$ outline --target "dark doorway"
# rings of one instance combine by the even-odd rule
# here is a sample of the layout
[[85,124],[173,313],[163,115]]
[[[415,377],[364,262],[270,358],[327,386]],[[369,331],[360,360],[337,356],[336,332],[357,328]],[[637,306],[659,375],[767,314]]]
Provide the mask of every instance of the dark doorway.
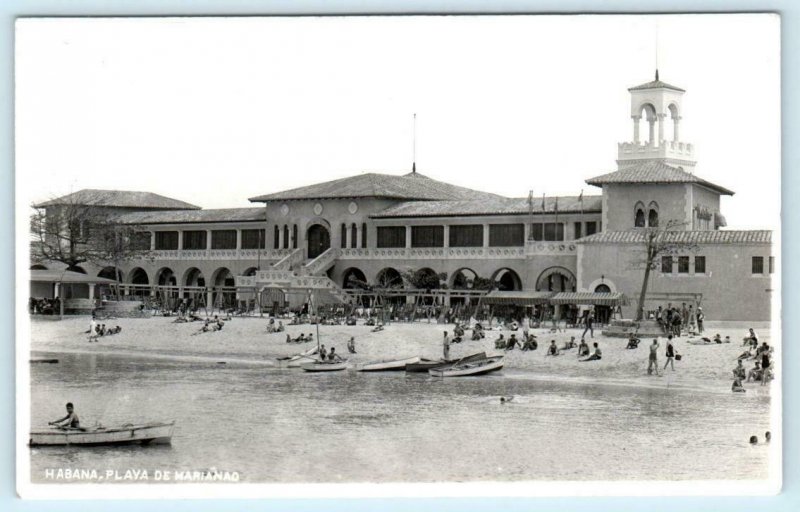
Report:
[[330,234],[326,227],[319,224],[315,224],[309,227],[307,234],[308,244],[308,259],[314,259],[326,250],[330,248]]

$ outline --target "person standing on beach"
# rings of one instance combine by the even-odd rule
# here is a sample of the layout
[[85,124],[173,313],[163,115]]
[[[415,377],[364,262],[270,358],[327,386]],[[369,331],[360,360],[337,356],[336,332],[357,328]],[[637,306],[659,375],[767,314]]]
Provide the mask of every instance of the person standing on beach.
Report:
[[593,311],[589,310],[586,316],[584,321],[585,325],[585,328],[581,337],[584,338],[587,331],[589,331],[592,339],[593,337],[593,324],[594,318]]
[[650,345],[649,360],[647,371],[648,375],[652,375],[654,369],[657,376],[659,375],[658,370],[657,355],[657,351],[660,346],[658,343],[657,339],[653,339],[653,343]]
[[666,350],[666,356],[667,362],[665,363],[664,370],[666,370],[667,366],[671,366],[671,367],[674,372],[674,358],[675,356],[673,342],[672,343],[673,338],[671,334],[668,338]]
[[703,328],[704,314],[701,307],[697,307],[697,321],[698,331],[699,333],[703,333]]
[[449,340],[447,331],[444,331],[443,342],[443,356],[444,360],[448,361],[449,359],[450,347],[450,338]]

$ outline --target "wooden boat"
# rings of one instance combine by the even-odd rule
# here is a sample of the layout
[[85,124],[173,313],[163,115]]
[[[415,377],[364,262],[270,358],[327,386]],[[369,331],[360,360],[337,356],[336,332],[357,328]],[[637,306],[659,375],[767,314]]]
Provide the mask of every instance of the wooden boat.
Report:
[[434,377],[456,377],[482,375],[502,369],[504,364],[503,356],[496,356],[465,363],[461,363],[450,366],[440,368],[436,368],[429,370],[429,374]]
[[420,357],[417,356],[396,360],[383,360],[366,363],[358,367],[357,370],[366,372],[385,371],[401,371],[405,370],[406,366],[410,364],[420,363]]
[[300,366],[304,371],[311,372],[320,372],[341,371],[346,369],[347,365],[346,361],[339,362],[319,361],[313,361],[315,362],[305,363]]
[[485,352],[475,353],[457,360],[436,360],[422,359],[417,363],[407,364],[404,371],[411,373],[427,373],[429,369],[440,368],[456,364],[470,362],[487,358]]
[[155,444],[170,444],[175,421],[167,423],[150,423],[133,425],[129,424],[116,427],[100,427],[89,429],[67,429],[55,427],[45,430],[30,431],[29,446],[61,446],[66,445],[87,446],[140,444],[144,445]]

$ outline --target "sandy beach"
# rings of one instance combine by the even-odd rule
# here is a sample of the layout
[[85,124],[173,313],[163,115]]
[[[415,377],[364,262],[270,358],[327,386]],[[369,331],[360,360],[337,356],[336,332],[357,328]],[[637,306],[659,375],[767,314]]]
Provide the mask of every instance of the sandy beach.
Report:
[[[89,343],[86,333],[90,317],[77,316],[58,321],[33,318],[31,351],[36,352],[98,352],[216,362],[224,361],[228,364],[272,365],[277,357],[292,355],[312,347],[311,343],[285,343],[286,334],[296,337],[301,333],[317,333],[314,325],[287,326],[286,333],[266,334],[267,318],[252,317],[236,318],[227,322],[221,331],[192,335],[202,327],[202,322],[174,323],[175,317],[111,320],[107,325],[121,325],[121,334],[99,338],[98,343]],[[601,361],[579,362],[576,349],[565,351],[559,356],[546,356],[546,346],[554,339],[560,348],[573,335],[579,341],[582,330],[574,329],[553,333],[546,329],[532,329],[539,341],[539,350],[525,352],[518,350],[507,351],[505,369],[545,379],[560,379],[661,387],[672,386],[729,390],[737,356],[745,349],[740,345],[747,329],[741,325],[711,324],[705,333],[710,337],[717,333],[731,337],[732,343],[701,346],[688,343],[699,338],[684,336],[675,341],[676,351],[683,356],[681,361],[675,361],[675,372],[668,368],[664,371],[666,339],[660,338],[659,361],[661,376],[647,376],[648,348],[653,339],[643,339],[637,350],[624,349],[628,340],[603,337],[597,329],[594,339],[587,337],[587,343],[597,341],[604,354]],[[388,324],[383,332],[372,333],[369,326],[319,326],[322,344],[334,347],[353,364],[415,356],[437,359],[442,356],[441,341],[443,330],[452,334],[453,325],[419,322]],[[508,338],[511,330],[489,330],[484,341],[469,341],[469,330],[463,343],[451,345],[451,357],[455,358],[480,351],[495,353],[494,340],[501,334]],[[757,383],[745,383],[746,388],[761,394],[770,389]],[[756,328],[760,340],[772,344],[769,330]],[[347,354],[346,343],[352,335],[356,340],[356,354]],[[749,370],[754,363],[745,360],[744,367]]]

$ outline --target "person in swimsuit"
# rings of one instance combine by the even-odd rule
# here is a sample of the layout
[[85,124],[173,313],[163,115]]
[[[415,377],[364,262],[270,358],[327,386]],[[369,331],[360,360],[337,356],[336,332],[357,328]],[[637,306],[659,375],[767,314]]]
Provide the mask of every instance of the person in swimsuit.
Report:
[[731,388],[732,392],[746,392],[746,391],[743,387],[740,379],[734,379],[733,383]]
[[555,340],[551,340],[551,344],[548,348],[546,355],[551,356],[556,356],[560,355],[560,351],[558,349],[556,345],[556,341]]
[[737,366],[732,370],[734,378],[743,379],[747,378],[746,377],[746,371],[744,367],[743,368],[742,360],[738,360]]
[[599,347],[597,342],[593,343],[594,348],[594,352],[592,355],[585,359],[581,360],[581,362],[593,361],[597,360],[601,360],[602,356],[602,352],[600,348]]
[[355,354],[356,353],[354,337],[351,337],[347,344],[348,351],[353,354]]
[[327,357],[327,349],[326,351],[325,346],[324,344],[320,346],[319,352],[320,360],[323,361],[325,361]]
[[449,360],[450,348],[450,340],[449,340],[447,331],[444,332],[443,341],[443,357],[445,361]]
[[764,343],[762,347],[763,349],[761,353],[762,363],[761,361],[762,373],[761,385],[765,385],[770,380],[769,377],[771,374],[770,368],[771,364],[768,344]]
[[589,355],[589,348],[587,344],[583,338],[582,338],[580,343],[578,347],[578,357],[587,356]]
[[649,358],[648,367],[647,371],[648,375],[652,375],[654,369],[657,376],[659,375],[658,370],[657,355],[657,351],[660,346],[658,343],[657,339],[653,339],[653,342],[650,346]]
[[339,355],[335,353],[335,347],[331,347],[330,353],[329,353],[328,357],[328,361],[331,362],[336,362],[344,360],[339,356]]
[[79,420],[78,415],[74,411],[74,406],[70,401],[66,406],[67,415],[60,419],[49,422],[48,421],[48,425],[56,426],[60,428],[67,429],[81,429]]
[[666,356],[667,362],[665,363],[664,370],[666,370],[667,366],[671,366],[671,367],[674,372],[674,359],[675,355],[674,348],[672,341],[672,336],[668,336],[666,351]]

